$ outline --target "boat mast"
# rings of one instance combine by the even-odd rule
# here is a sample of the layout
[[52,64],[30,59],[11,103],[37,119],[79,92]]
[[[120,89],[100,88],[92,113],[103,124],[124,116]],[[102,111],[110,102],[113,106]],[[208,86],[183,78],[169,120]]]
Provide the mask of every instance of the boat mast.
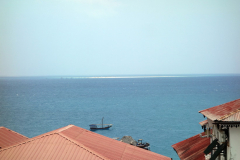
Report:
[[102,119],[102,129],[103,127],[103,122],[104,116]]

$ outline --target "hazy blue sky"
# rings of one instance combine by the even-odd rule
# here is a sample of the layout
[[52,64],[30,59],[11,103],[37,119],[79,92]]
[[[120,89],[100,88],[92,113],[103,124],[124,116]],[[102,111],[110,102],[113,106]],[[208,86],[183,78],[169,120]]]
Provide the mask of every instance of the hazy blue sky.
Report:
[[199,74],[240,73],[240,0],[163,0],[45,0],[0,0],[0,76],[37,76],[60,75],[102,75],[143,74]]

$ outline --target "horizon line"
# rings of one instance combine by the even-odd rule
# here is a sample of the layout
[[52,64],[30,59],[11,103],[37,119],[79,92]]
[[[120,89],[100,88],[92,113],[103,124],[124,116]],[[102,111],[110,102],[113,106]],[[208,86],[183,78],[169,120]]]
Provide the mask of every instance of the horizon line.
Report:
[[81,75],[83,76],[75,75],[66,75],[60,76],[56,75],[52,76],[32,76],[0,76],[0,78],[42,78],[57,78],[70,79],[87,78],[96,79],[113,78],[153,78],[176,77],[194,77],[217,76],[235,76],[239,75],[240,77],[240,73],[234,73],[236,74],[228,73],[230,74],[226,73],[228,74],[168,74],[144,75]]

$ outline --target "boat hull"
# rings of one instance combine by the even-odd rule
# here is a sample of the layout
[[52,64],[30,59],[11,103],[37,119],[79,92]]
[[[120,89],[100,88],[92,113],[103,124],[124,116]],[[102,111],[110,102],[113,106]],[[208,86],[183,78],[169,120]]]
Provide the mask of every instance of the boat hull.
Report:
[[111,126],[112,128],[112,124],[108,124],[102,125],[104,124],[100,125],[96,124],[90,124],[92,125],[88,125],[90,126],[90,130],[108,130]]
[[107,130],[111,127],[105,127],[103,128],[90,128],[90,130]]

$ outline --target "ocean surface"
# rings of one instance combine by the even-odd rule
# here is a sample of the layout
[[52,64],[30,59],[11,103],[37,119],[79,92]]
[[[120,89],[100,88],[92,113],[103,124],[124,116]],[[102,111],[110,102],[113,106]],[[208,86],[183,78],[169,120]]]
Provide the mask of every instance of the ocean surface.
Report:
[[100,124],[103,116],[104,118],[104,123],[114,124],[110,130],[96,131],[95,132],[108,137],[113,138],[117,137],[121,138],[125,135],[131,136],[136,140],[140,139],[151,144],[151,151],[179,160],[178,156],[171,146],[176,143],[200,133],[203,132],[199,122],[205,119],[198,111],[228,102],[240,98],[240,75],[201,75],[183,76],[151,76],[95,77],[30,77],[0,78],[0,126],[4,126],[31,138],[49,131],[72,124],[89,130],[89,124],[95,123]]

